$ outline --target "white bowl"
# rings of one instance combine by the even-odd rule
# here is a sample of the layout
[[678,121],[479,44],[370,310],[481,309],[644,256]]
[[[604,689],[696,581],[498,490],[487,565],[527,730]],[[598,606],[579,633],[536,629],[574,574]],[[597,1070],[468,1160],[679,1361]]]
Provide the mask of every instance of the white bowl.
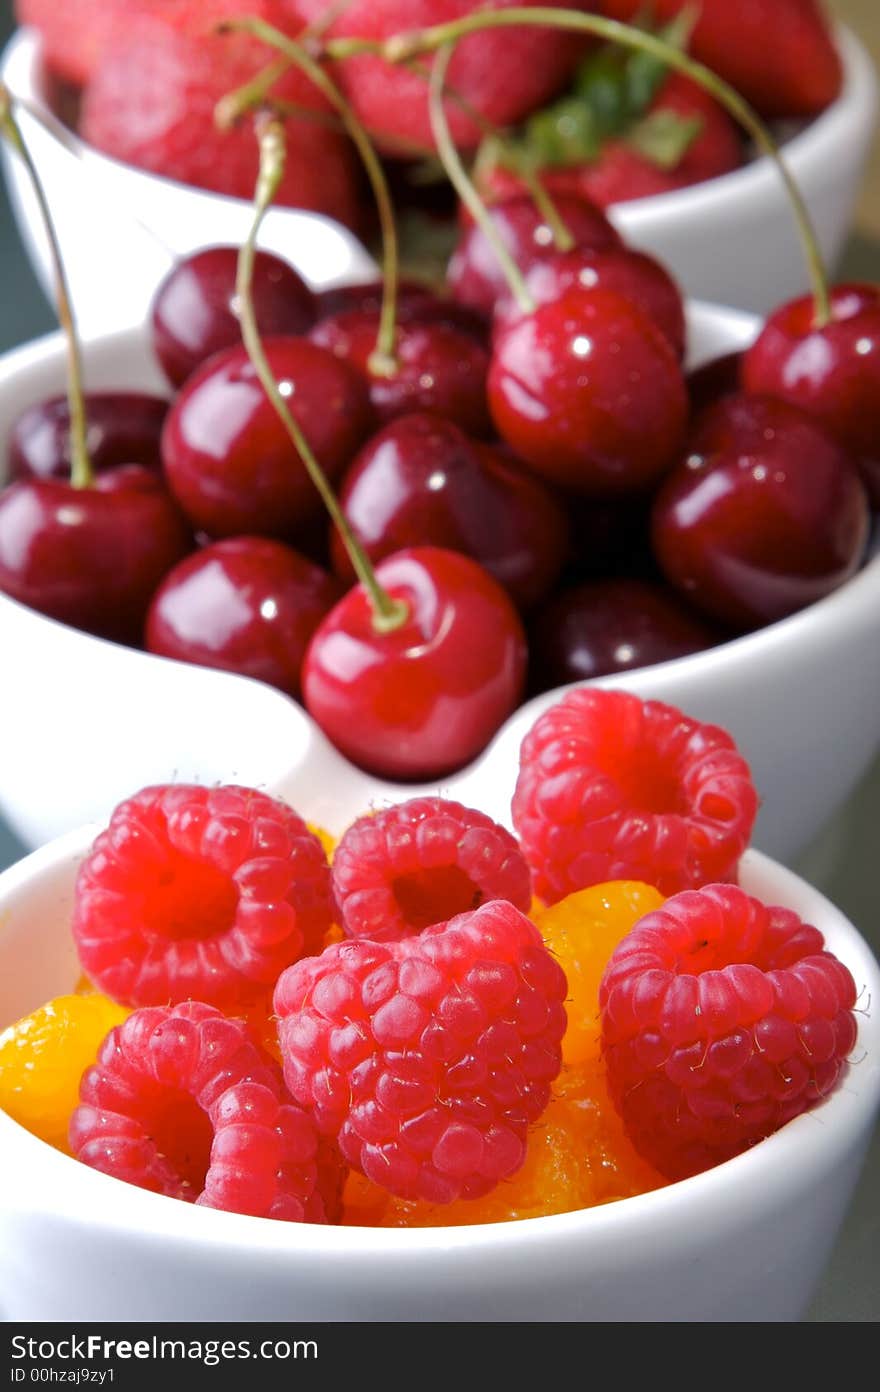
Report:
[[[4,680],[0,681],[0,808],[19,837],[32,848],[86,821],[101,820],[133,787],[173,778],[206,782],[235,780],[287,794],[294,802],[329,757],[346,770],[362,801],[375,782],[349,768],[297,704],[274,689],[248,679],[123,648],[68,628],[0,595],[0,649],[4,656]],[[836,593],[792,617],[714,649],[603,681],[677,706],[696,717],[729,728],[750,762],[762,802],[754,844],[788,862],[812,839],[850,794],[880,747],[880,562],[878,555]],[[556,699],[551,691],[516,711],[477,762],[443,784],[466,802],[478,787],[498,820],[509,824],[514,752],[536,713]],[[0,441],[24,407],[64,388],[63,342],[56,333],[0,358]],[[99,337],[85,346],[86,374],[89,387],[164,390],[143,329]],[[689,339],[694,363],[748,344],[757,330],[754,317],[712,306],[689,307]],[[320,820],[336,830],[334,797],[322,800],[317,779]],[[400,796],[400,785],[382,784],[388,797]]]
[[[828,947],[851,969],[859,990],[859,1036],[844,1084],[813,1112],[800,1116],[752,1150],[693,1179],[592,1210],[504,1224],[427,1230],[380,1230],[288,1224],[195,1208],[111,1179],[48,1147],[0,1111],[0,1313],[6,1321],[575,1321],[608,1322],[789,1321],[801,1318],[819,1281],[862,1168],[880,1100],[880,970],[860,934],[815,889],[756,852],[745,854],[742,885],[767,903],[786,905],[823,931]],[[70,833],[0,875],[0,1026],[75,984],[78,969],[68,927],[75,871],[97,828]],[[337,800],[337,822],[363,811],[365,792],[333,759],[317,759],[297,790],[299,811],[311,818],[324,817],[328,798]],[[471,788],[476,806],[495,806],[489,769]]]
[[[92,333],[140,322],[157,283],[175,257],[208,243],[241,241],[251,218],[246,202],[205,192],[124,165],[96,152],[56,123],[54,137],[24,115],[23,126],[58,225],[82,325]],[[778,174],[767,159],[758,159],[741,169],[688,189],[615,206],[611,217],[627,240],[661,258],[691,296],[763,312],[807,288],[805,268],[790,207]],[[831,107],[785,143],[785,156],[810,209],[825,257],[832,266],[842,249],[874,127],[878,86],[873,64],[856,36],[843,28],[838,35],[845,71],[844,89]],[[351,234],[330,219],[291,210],[273,209],[265,222],[263,244],[292,261],[314,287],[375,275],[373,261]],[[45,241],[33,197],[18,161],[4,150],[6,174],[23,241],[49,294],[52,284]],[[35,32],[23,28],[9,42],[0,63],[0,77],[12,91],[46,112]]]

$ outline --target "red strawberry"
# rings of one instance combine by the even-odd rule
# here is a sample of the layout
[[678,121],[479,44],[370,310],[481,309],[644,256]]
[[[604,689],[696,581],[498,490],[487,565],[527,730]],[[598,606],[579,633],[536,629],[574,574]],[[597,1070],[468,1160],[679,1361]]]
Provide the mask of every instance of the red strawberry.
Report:
[[[493,124],[504,125],[520,120],[558,90],[583,48],[577,37],[564,32],[531,28],[491,30],[470,37],[459,43],[448,74],[449,86]],[[433,148],[425,79],[409,69],[392,67],[372,55],[360,55],[339,64],[338,76],[358,114],[372,135],[401,154]],[[340,11],[328,29],[333,37],[352,36],[379,39],[452,21],[477,9],[496,10],[511,8],[517,0],[490,0],[480,5],[471,0],[353,0],[341,7],[336,0],[289,0],[290,8],[311,23],[334,11]],[[455,141],[465,146],[476,146],[481,134],[477,126],[451,101],[445,107]],[[554,0],[536,0],[541,7],[551,5]]]
[[[258,165],[257,144],[249,121],[226,133],[215,128],[215,104],[224,95],[252,78],[272,57],[274,52],[246,35],[214,33],[217,21],[243,9],[239,0],[210,0],[175,13],[174,24],[147,17],[130,23],[108,43],[97,72],[85,91],[81,127],[84,139],[111,156],[181,182],[248,199],[252,198]],[[324,212],[353,227],[359,223],[359,209],[351,148],[341,133],[322,120],[302,116],[287,119],[288,150],[284,177],[277,200],[281,203]],[[325,116],[327,106],[304,77],[291,70],[272,91],[281,98]],[[278,0],[249,0],[244,10],[271,21],[279,19]]]
[[[842,83],[842,67],[827,23],[816,0],[710,0],[702,0],[689,46],[691,54],[733,85],[762,115],[774,117],[808,116],[821,111],[836,98]],[[602,0],[596,7],[615,20],[632,21],[644,11],[644,0]],[[652,0],[651,11],[655,19],[664,23],[683,10],[690,0]]]
[[[547,166],[541,173],[542,181],[553,195],[565,194],[588,198],[601,207],[617,203],[683,188],[731,171],[742,164],[742,144],[735,125],[716,101],[689,79],[672,72],[645,111],[649,123],[668,112],[678,122],[684,151],[671,167],[667,157],[657,158],[640,133],[650,129],[640,117],[627,134],[606,139],[596,159],[562,166]],[[480,179],[480,188],[489,201],[498,203],[522,191],[522,183],[515,173],[496,165]],[[658,131],[662,142],[666,134],[660,126]]]
[[53,72],[73,83],[84,85],[92,78],[110,41],[142,18],[156,18],[184,31],[196,18],[209,24],[223,18],[236,17],[248,11],[280,26],[285,22],[285,0],[268,0],[252,5],[236,0],[60,0],[15,0],[15,13],[20,24],[33,26],[40,32],[44,61]]

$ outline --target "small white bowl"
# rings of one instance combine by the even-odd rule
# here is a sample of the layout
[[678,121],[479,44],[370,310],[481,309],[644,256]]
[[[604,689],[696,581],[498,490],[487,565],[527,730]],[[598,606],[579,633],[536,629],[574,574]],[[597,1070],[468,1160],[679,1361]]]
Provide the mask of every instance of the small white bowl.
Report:
[[[300,706],[274,689],[235,675],[157,657],[82,634],[0,595],[0,649],[4,656],[4,679],[0,684],[0,809],[23,842],[33,848],[86,821],[101,820],[135,787],[163,780],[237,781],[279,792],[296,802],[302,788],[317,789],[319,821],[337,831],[338,806],[331,791],[323,801],[320,790],[326,768],[344,769],[362,805],[374,781],[355,771],[330,746]],[[853,790],[880,746],[880,554],[843,587],[824,600],[780,622],[710,650],[602,681],[669,704],[730,730],[750,764],[763,805],[754,835],[757,847],[788,862],[819,832]],[[474,764],[443,783],[466,803],[478,788],[492,815],[509,825],[516,752],[526,727],[557,695],[550,691],[518,710]],[[56,333],[0,358],[0,441],[23,408],[63,389],[65,364],[62,340]],[[164,390],[143,329],[102,336],[85,345],[87,386]],[[689,340],[694,363],[748,345],[757,330],[755,318],[715,306],[690,305]],[[381,795],[400,797],[401,785],[385,783]]]
[[[851,969],[859,990],[859,1034],[849,1074],[835,1094],[744,1154],[699,1176],[644,1195],[580,1212],[503,1224],[438,1229],[386,1230],[289,1224],[196,1208],[111,1179],[55,1151],[0,1112],[0,1312],[7,1321],[346,1321],[711,1322],[795,1321],[804,1314],[822,1274],[863,1165],[880,1099],[880,970],[864,940],[833,906],[808,884],[754,851],[742,863],[742,885],[767,903],[786,905],[822,931],[828,947]],[[0,1027],[73,986],[78,973],[68,924],[76,869],[97,828],[70,833],[0,875]],[[298,809],[309,818],[323,818],[328,798],[338,800],[337,821],[363,810],[365,789],[351,783],[345,771],[328,764],[298,788]],[[475,804],[492,810],[494,794],[488,770],[472,787]]]
[[[250,207],[241,200],[206,192],[135,169],[98,153],[54,121],[55,136],[24,115],[23,126],[57,223],[83,328],[93,333],[141,322],[155,286],[176,256],[217,241],[239,242],[248,231]],[[661,258],[689,296],[764,312],[807,288],[806,272],[789,203],[778,174],[765,157],[731,173],[684,190],[617,205],[611,215],[625,239]],[[843,246],[875,123],[879,81],[867,52],[853,33],[841,28],[838,35],[846,78],[840,96],[825,112],[784,143],[785,156],[809,207],[827,263],[833,267]],[[288,258],[314,287],[375,275],[375,264],[350,232],[328,218],[286,209],[273,209],[265,221],[263,244]],[[12,92],[40,108],[52,120],[44,99],[37,35],[24,28],[13,36],[0,61],[0,77]],[[17,160],[4,149],[6,176],[23,240],[47,293],[52,287],[47,250],[34,199]]]

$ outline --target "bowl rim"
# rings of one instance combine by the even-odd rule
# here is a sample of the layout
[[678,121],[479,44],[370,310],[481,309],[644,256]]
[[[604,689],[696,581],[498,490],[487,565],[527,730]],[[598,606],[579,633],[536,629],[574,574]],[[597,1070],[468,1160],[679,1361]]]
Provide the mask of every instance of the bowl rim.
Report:
[[[824,160],[848,132],[851,120],[870,128],[880,97],[880,78],[861,39],[850,26],[835,21],[830,27],[844,68],[841,89],[834,101],[779,144],[792,174],[797,178],[807,163]],[[719,198],[721,208],[732,207],[749,194],[762,194],[761,180],[779,180],[767,156],[761,155],[730,171],[685,188],[609,205],[611,219],[621,218],[626,236],[638,235],[655,220],[666,225],[699,214],[701,202],[712,205]],[[31,26],[21,25],[14,29],[0,55],[0,79],[7,80],[11,72],[22,77],[8,85],[63,127],[44,97],[39,32]],[[213,203],[238,205],[246,200],[186,183],[122,161],[85,142],[77,133],[62,127],[66,133],[63,141],[58,133],[53,138],[73,155],[145,180],[161,186],[197,194]],[[293,213],[334,221],[311,210],[280,206],[272,211],[280,214]]]
[[[794,907],[806,920],[819,926],[830,947],[853,972],[858,991],[859,1033],[856,1047],[865,1051],[851,1063],[848,1078],[823,1101],[747,1151],[700,1174],[636,1196],[572,1212],[505,1222],[428,1228],[387,1229],[356,1226],[286,1223],[197,1207],[117,1181],[52,1148],[0,1110],[0,1156],[19,1201],[28,1180],[39,1188],[41,1214],[75,1222],[87,1215],[90,1229],[116,1238],[131,1235],[259,1259],[333,1256],[336,1252],[365,1261],[389,1253],[411,1261],[437,1252],[489,1257],[510,1248],[527,1252],[577,1241],[599,1241],[666,1228],[680,1216],[692,1221],[695,1212],[720,1213],[736,1198],[786,1196],[794,1172],[803,1171],[807,1179],[830,1175],[874,1123],[880,1103],[880,1015],[870,1002],[880,1000],[880,966],[859,930],[819,891],[789,869],[752,848],[741,859],[745,888],[765,902]],[[91,822],[48,843],[0,874],[0,922],[6,915],[10,899],[21,899],[35,883],[65,876],[70,884],[77,865],[102,825]],[[64,1200],[69,1193],[80,1199],[76,1212]],[[770,892],[756,893],[755,880],[771,885]]]

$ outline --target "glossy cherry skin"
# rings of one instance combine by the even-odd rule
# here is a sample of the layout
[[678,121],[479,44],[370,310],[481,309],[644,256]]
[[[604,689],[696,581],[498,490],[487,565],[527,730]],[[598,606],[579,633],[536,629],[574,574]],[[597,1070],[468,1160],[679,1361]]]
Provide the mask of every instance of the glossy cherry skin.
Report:
[[[471,223],[463,232],[447,267],[447,279],[456,300],[491,318],[497,300],[508,293],[508,284],[493,248],[477,225]],[[500,236],[518,267],[525,273],[537,261],[557,252],[553,232],[529,196],[520,195],[509,198],[490,209],[490,214]],[[588,200],[570,196],[560,196],[555,202],[559,215],[578,246],[599,251],[621,246],[621,239],[603,212]]]
[[[560,574],[568,540],[567,522],[561,507],[541,483],[508,461],[492,447],[473,441],[448,420],[425,413],[414,413],[391,422],[365,445],[343,480],[340,493],[341,505],[364,549],[374,563],[405,547],[429,545],[455,550],[474,558],[503,585],[520,608],[528,609],[547,595]],[[330,548],[336,573],[350,581],[355,577],[343,544],[334,528]]]
[[340,596],[341,586],[333,577],[281,542],[259,537],[236,537],[213,543],[183,560],[166,576],[152,600],[146,622],[146,646],[152,653],[259,679],[297,698],[300,693],[301,668],[306,648],[319,622]]
[[[567,252],[556,252],[534,263],[526,273],[525,280],[530,295],[536,306],[556,301],[571,286],[580,286],[587,290],[600,289],[613,291],[634,303],[663,331],[678,357],[684,357],[686,330],[683,298],[674,280],[659,262],[647,254],[622,246],[599,251],[581,246]],[[507,293],[496,302],[494,324],[496,329],[505,327],[524,316],[512,295]]]
[[488,384],[490,406],[497,430],[517,456],[541,476],[583,496],[604,497],[642,491],[652,487],[673,462],[682,443],[687,420],[687,398],[681,366],[666,337],[637,306],[613,292],[572,286],[559,298],[497,333]]
[[[485,316],[447,296],[440,296],[418,282],[403,280],[398,285],[396,308],[398,322],[443,322],[469,333],[483,343],[488,340],[489,324]],[[315,297],[318,321],[354,311],[376,316],[381,310],[383,299],[383,281],[379,280],[334,287],[317,293]]]
[[815,304],[810,295],[776,309],[746,356],[743,365],[743,383],[747,390],[776,396],[804,409],[837,438],[857,459],[874,506],[880,508],[880,286],[865,284],[835,286],[831,293],[832,319],[824,328],[814,324]]
[[529,629],[530,665],[530,688],[536,692],[571,683],[645,667],[709,648],[724,638],[721,630],[713,628],[686,608],[678,596],[663,585],[633,578],[614,578],[588,582],[558,593],[536,612]]
[[76,489],[61,480],[19,480],[0,493],[0,589],[14,599],[53,618],[102,637],[139,646],[148,605],[163,576],[194,546],[191,534],[157,474],[133,464],[99,475],[93,487]]
[[[181,259],[159,285],[153,298],[150,314],[152,342],[155,353],[172,386],[180,387],[198,366],[216,352],[241,343],[241,323],[235,308],[238,247],[215,245]],[[258,251],[253,262],[252,296],[258,325],[263,337],[305,334],[316,320],[315,297],[295,270],[286,262],[269,252]]]
[[312,638],[303,667],[303,690],[306,707],[331,741],[352,762],[374,774],[400,781],[437,779],[465,765],[479,754],[521,699],[526,665],[526,642],[521,622],[506,592],[472,559],[437,547],[406,549],[380,563],[376,575],[389,594],[409,606],[405,624],[385,635],[376,630],[366,592],[357,585],[327,615]]
[[711,360],[692,370],[687,374],[686,381],[693,417],[726,396],[742,392],[742,366],[744,355],[743,351],[735,351]]
[[[187,381],[172,406],[162,436],[162,458],[169,487],[193,525],[214,539],[244,533],[284,538],[321,517],[324,507],[284,426],[264,390],[243,347],[228,349],[208,361]],[[266,357],[284,396],[330,481],[338,478],[374,425],[366,387],[360,375],[348,364],[304,338],[265,339]]]
[[739,630],[759,626],[791,614],[834,590],[856,571],[864,554],[870,520],[866,492],[854,465],[833,438],[798,408],[772,398],[741,395],[725,398],[703,414],[683,460],[664,482],[653,504],[653,537],[656,556],[669,582],[702,612]]
[[472,335],[442,321],[398,323],[396,338],[397,369],[388,376],[375,370],[369,363],[376,347],[379,324],[378,314],[353,310],[319,322],[310,334],[310,340],[356,368],[368,385],[371,402],[378,420],[383,423],[413,411],[428,411],[444,416],[472,435],[485,435],[491,430],[486,399],[486,378],[489,362],[488,351]]
[[[158,471],[160,467],[160,435],[169,406],[168,400],[151,394],[131,392],[87,393],[85,400],[89,457],[94,471],[99,472],[125,464],[138,464]],[[58,478],[69,482],[71,470],[69,405],[66,396],[57,396],[38,403],[26,409],[11,428],[8,447],[9,478]]]

